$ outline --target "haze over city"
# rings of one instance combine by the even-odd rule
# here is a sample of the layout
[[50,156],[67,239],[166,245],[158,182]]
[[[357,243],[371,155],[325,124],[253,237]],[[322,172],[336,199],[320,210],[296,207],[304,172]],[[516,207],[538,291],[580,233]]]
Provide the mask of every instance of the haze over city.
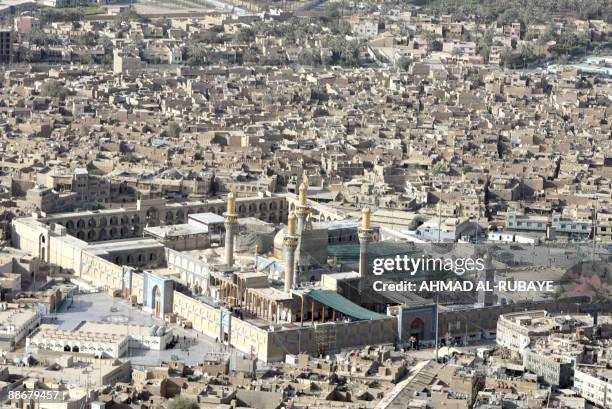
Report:
[[612,5],[609,0],[408,0],[404,1],[290,0],[0,0],[0,408],[37,409],[342,409],[612,409],[612,91]]

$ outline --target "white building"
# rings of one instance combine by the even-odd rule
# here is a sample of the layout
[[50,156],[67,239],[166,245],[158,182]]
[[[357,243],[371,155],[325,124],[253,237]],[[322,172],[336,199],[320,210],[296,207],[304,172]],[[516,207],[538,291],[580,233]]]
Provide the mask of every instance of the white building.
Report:
[[358,17],[350,20],[351,28],[353,34],[359,37],[368,38],[375,37],[378,33],[378,22],[376,19],[366,18],[362,18]]
[[159,45],[155,44],[148,47],[143,50],[143,55],[145,60],[150,63],[171,64],[180,64],[182,61],[182,52],[179,46]]
[[[497,345],[504,347],[523,356],[527,347],[534,344],[534,341],[553,334],[563,334],[572,333],[580,329],[584,330],[593,329],[594,324],[594,320],[592,316],[585,314],[562,315],[550,316],[547,311],[541,310],[535,310],[531,311],[517,312],[500,315],[497,324],[497,328],[496,339]],[[566,356],[569,352],[565,349]]]
[[604,408],[612,408],[612,370],[608,369],[601,369],[581,368],[575,370],[574,377],[574,388],[582,397],[591,402]]
[[451,243],[456,242],[461,238],[465,236],[475,235],[480,230],[482,230],[477,223],[467,219],[463,219],[447,217],[441,220],[433,218],[425,222],[416,229],[415,234],[416,236],[429,242]]
[[516,232],[506,231],[498,231],[494,232],[489,232],[487,236],[488,241],[496,242],[509,243],[532,244],[538,244],[545,238],[544,234]]
[[67,330],[61,330],[54,326],[45,325],[30,337],[27,338],[26,349],[31,352],[49,351],[91,354],[100,358],[118,358],[127,354],[128,347],[128,335],[107,334],[96,332],[87,332]]
[[68,352],[89,354],[102,358],[117,358],[128,355],[130,349],[141,349],[164,350],[172,338],[172,332],[163,327],[126,324],[116,323],[84,322],[74,330],[62,330],[52,325],[44,325],[35,333],[27,339],[26,346],[27,350],[33,352],[48,350],[60,352]]
[[517,352],[522,355],[526,347],[528,347],[532,340],[538,337],[542,337],[548,335],[554,327],[547,316],[547,312],[543,310],[537,310],[500,315],[497,323],[496,340],[497,345],[505,347],[514,352]]
[[80,5],[80,2],[77,0],[40,0],[39,4],[50,7],[59,8],[72,8],[76,7]]
[[165,350],[167,345],[171,342],[173,335],[172,331],[162,326],[149,326],[133,324],[93,322],[84,322],[78,329],[79,331],[90,332],[98,332],[102,333],[128,336],[129,348],[134,349],[156,350],[158,351]]

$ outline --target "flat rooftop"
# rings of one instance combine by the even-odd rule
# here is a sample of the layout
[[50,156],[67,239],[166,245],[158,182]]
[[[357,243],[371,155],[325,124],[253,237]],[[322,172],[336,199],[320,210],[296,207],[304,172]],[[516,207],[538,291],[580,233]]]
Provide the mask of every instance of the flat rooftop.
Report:
[[162,238],[166,238],[196,235],[202,235],[208,233],[208,229],[205,225],[183,224],[178,224],[174,225],[149,227],[144,228],[144,232]]
[[156,240],[151,238],[139,238],[137,239],[130,239],[109,241],[98,243],[89,244],[87,247],[87,252],[97,255],[114,252],[135,250],[147,248],[163,248],[164,246]]
[[283,301],[287,300],[288,301],[292,300],[292,295],[271,287],[266,287],[262,288],[249,288],[249,292],[256,294],[266,299],[274,301]]
[[360,224],[360,220],[356,219],[343,219],[345,220],[322,221],[314,222],[312,223],[313,229],[322,229],[327,228],[328,230],[343,229],[351,229],[355,228],[355,229],[359,228]]
[[205,212],[203,213],[199,213],[189,214],[187,218],[205,224],[224,223],[224,217],[211,212]]
[[81,218],[89,216],[104,215],[113,215],[120,214],[128,212],[138,212],[137,208],[135,207],[126,207],[110,209],[92,210],[69,212],[55,213],[47,214],[46,217],[42,217],[41,219],[47,221],[51,221],[59,219],[68,218],[74,219],[77,218]]
[[33,0],[3,0],[1,1],[0,2],[0,9],[3,9],[8,7],[15,6],[23,5],[31,3],[32,4],[37,3]]
[[53,328],[47,327],[42,327],[30,337],[33,342],[39,342],[43,340],[47,341],[52,340],[65,340],[67,339],[80,341],[101,342],[105,342],[120,343],[129,335],[125,333],[121,334],[107,333],[100,331],[91,332],[79,330],[63,330],[58,327]]
[[96,333],[111,334],[121,336],[131,335],[132,336],[153,336],[150,332],[156,326],[125,323],[110,323],[90,321],[84,321],[77,329],[77,331],[82,332]]
[[0,334],[13,334],[17,331],[30,320],[34,318],[37,314],[37,311],[33,309],[19,308],[11,308],[4,311],[0,311]]

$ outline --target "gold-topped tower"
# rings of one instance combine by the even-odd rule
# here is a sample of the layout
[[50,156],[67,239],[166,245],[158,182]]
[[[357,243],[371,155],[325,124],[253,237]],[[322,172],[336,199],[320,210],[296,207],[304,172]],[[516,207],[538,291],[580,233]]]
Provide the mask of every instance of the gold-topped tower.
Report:
[[230,192],[227,197],[227,210],[224,214],[225,238],[225,259],[227,267],[232,267],[234,263],[234,239],[237,222],[236,205],[236,201],[234,193]]
[[365,206],[362,210],[361,226],[358,231],[358,235],[360,243],[359,272],[360,277],[361,281],[365,278],[367,274],[368,262],[368,252],[369,244],[372,240],[373,242],[374,232],[371,226],[371,209]]
[[290,292],[294,287],[296,280],[294,276],[295,272],[295,253],[298,243],[298,238],[296,235],[296,220],[297,218],[294,212],[291,212],[288,217],[287,232],[283,239],[283,247],[285,266],[285,273],[284,288],[285,292]]

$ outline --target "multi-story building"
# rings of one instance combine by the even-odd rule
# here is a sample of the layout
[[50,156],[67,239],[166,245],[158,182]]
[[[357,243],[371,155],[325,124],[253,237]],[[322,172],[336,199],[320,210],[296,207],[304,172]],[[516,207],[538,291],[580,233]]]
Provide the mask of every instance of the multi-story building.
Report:
[[37,182],[42,186],[52,189],[60,194],[71,192],[75,195],[73,199],[73,205],[80,207],[85,207],[99,205],[110,202],[111,196],[111,183],[108,178],[92,175],[84,168],[77,168],[73,170],[65,170],[55,169],[46,173],[37,175]]
[[562,387],[571,386],[574,369],[574,363],[571,357],[567,357],[553,352],[537,349],[525,348],[523,354],[523,360],[525,369],[535,373],[543,379],[546,383]]
[[505,347],[512,351],[522,355],[531,342],[535,339],[549,335],[554,330],[560,327],[549,317],[547,312],[542,310],[520,312],[501,315],[498,320],[497,326],[496,341],[499,346]]
[[561,233],[578,238],[587,238],[591,235],[593,226],[593,221],[591,220],[579,218],[573,218],[562,215],[558,213],[553,213],[552,216],[551,225],[557,233]]
[[7,64],[13,62],[13,33],[12,29],[4,27],[0,27],[0,64]]
[[114,50],[113,69],[114,74],[124,74],[128,72],[132,72],[140,70],[144,65],[139,56],[137,56],[121,50]]
[[581,367],[575,371],[574,378],[574,389],[583,397],[587,400],[606,409],[612,407],[612,370],[603,368]]
[[27,33],[40,27],[40,19],[36,17],[25,15],[15,17],[14,22],[14,27],[17,32],[21,34]]
[[519,214],[513,209],[506,212],[506,229],[511,230],[538,232],[546,232],[548,228],[553,232],[552,235],[556,233],[562,234],[572,238],[583,239],[587,238],[591,235],[593,226],[592,220],[587,219],[570,217],[559,213],[553,212],[550,217],[544,215],[526,214]]
[[519,214],[513,208],[506,213],[506,228],[509,230],[516,230],[545,232],[549,224],[549,218],[546,216],[535,215]]

